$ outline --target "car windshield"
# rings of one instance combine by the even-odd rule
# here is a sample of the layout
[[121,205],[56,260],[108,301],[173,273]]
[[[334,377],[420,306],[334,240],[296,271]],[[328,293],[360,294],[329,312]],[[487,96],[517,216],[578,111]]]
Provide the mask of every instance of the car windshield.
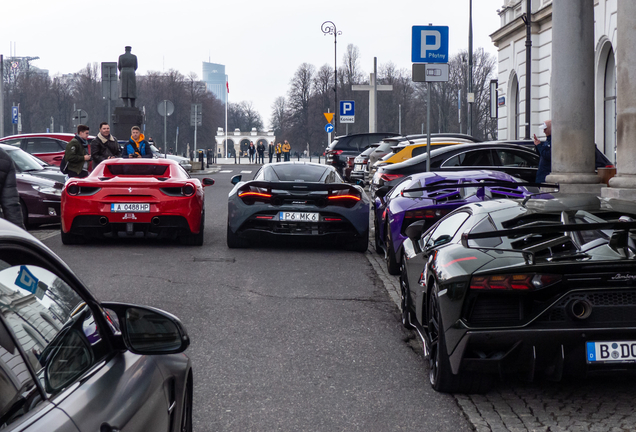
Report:
[[106,166],[112,175],[117,176],[129,175],[130,176],[163,176],[165,173],[168,167],[167,165],[149,164],[115,164]]
[[27,153],[20,149],[7,150],[7,151],[18,169],[22,172],[39,171],[43,170],[42,166]]
[[280,181],[299,182],[320,182],[327,169],[326,167],[314,165],[307,165],[301,164],[297,165],[293,164],[284,164],[271,167]]

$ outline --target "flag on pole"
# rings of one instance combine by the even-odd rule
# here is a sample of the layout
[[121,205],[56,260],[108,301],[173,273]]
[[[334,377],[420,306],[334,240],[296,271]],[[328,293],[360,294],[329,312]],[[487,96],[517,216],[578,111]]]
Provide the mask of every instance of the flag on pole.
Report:
[[227,94],[228,93],[229,95],[229,81],[226,81]]

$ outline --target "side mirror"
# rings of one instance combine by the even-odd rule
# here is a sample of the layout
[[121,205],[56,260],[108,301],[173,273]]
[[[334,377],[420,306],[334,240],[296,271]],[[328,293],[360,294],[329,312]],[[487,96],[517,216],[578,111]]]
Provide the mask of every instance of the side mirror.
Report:
[[204,187],[213,185],[215,184],[215,180],[211,178],[203,178],[202,181],[202,183]]
[[433,247],[442,245],[447,243],[453,238],[449,235],[442,235],[434,240],[433,243]]
[[231,178],[231,184],[235,185],[242,181],[242,175],[238,174],[240,175],[236,175]]
[[405,233],[410,240],[415,243],[421,238],[425,224],[425,220],[421,220],[411,224],[406,228]]
[[115,303],[102,303],[102,307],[112,310],[116,313],[125,346],[131,352],[144,355],[181,353],[187,349],[190,343],[189,337],[185,328],[178,318],[164,311],[150,307]]

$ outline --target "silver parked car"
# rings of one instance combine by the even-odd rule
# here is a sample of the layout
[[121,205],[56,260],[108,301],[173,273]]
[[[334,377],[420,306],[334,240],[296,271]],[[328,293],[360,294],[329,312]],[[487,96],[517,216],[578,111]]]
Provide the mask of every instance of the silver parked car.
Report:
[[10,431],[52,431],[69,432],[92,431],[192,431],[192,372],[190,360],[182,353],[189,345],[188,334],[179,319],[155,308],[119,303],[99,303],[84,286],[65,263],[35,238],[8,222],[0,219],[0,429]]
[[168,159],[174,160],[183,168],[188,172],[191,172],[192,168],[191,161],[187,158],[181,156],[169,154],[165,155],[165,154],[160,152],[156,146],[151,145],[151,149],[157,158],[163,158],[164,156]]

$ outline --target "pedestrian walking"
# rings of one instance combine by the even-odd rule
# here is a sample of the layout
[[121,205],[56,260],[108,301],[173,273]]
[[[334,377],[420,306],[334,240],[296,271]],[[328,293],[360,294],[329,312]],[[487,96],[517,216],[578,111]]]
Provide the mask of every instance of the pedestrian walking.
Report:
[[213,157],[212,151],[211,149],[207,149],[206,160],[207,158],[207,168],[209,168],[211,163],[212,163],[211,161]]
[[140,128],[137,126],[133,126],[131,129],[131,135],[125,148],[128,158],[153,158],[153,152],[151,148],[149,143],[145,140],[145,136],[141,132]]
[[263,142],[261,141],[259,141],[257,145],[258,163],[264,164],[264,158],[265,146]]
[[15,166],[11,156],[4,150],[0,148],[0,206],[2,210],[2,217],[12,223],[25,230],[24,220],[17,188],[17,184]]
[[278,142],[276,146],[276,160],[277,162],[281,162],[282,148],[282,146],[280,142]]
[[248,150],[249,163],[254,163],[255,159],[256,147],[255,147],[253,142],[251,140],[250,143]]
[[275,148],[274,142],[273,141],[269,143],[268,148],[269,163],[272,163],[273,157],[276,151]]
[[284,161],[290,161],[290,154],[291,146],[287,140],[284,140],[284,143],[282,147],[282,151],[284,156]]
[[90,152],[93,164],[93,169],[103,161],[109,159],[121,157],[121,150],[116,138],[110,133],[110,125],[106,122],[101,122],[99,128],[99,134],[90,142]]
[[533,135],[535,148],[540,157],[539,164],[537,171],[536,178],[536,183],[542,183],[546,181],[546,177],[550,174],[551,170],[551,120],[546,120],[539,128],[543,130],[546,136],[546,140],[542,142],[537,138],[536,134]]
[[77,128],[77,133],[74,138],[69,141],[65,149],[64,162],[62,163],[66,164],[66,172],[69,177],[83,178],[88,176],[88,163],[91,158],[89,154],[89,144],[87,140],[89,133],[89,127],[81,124]]

